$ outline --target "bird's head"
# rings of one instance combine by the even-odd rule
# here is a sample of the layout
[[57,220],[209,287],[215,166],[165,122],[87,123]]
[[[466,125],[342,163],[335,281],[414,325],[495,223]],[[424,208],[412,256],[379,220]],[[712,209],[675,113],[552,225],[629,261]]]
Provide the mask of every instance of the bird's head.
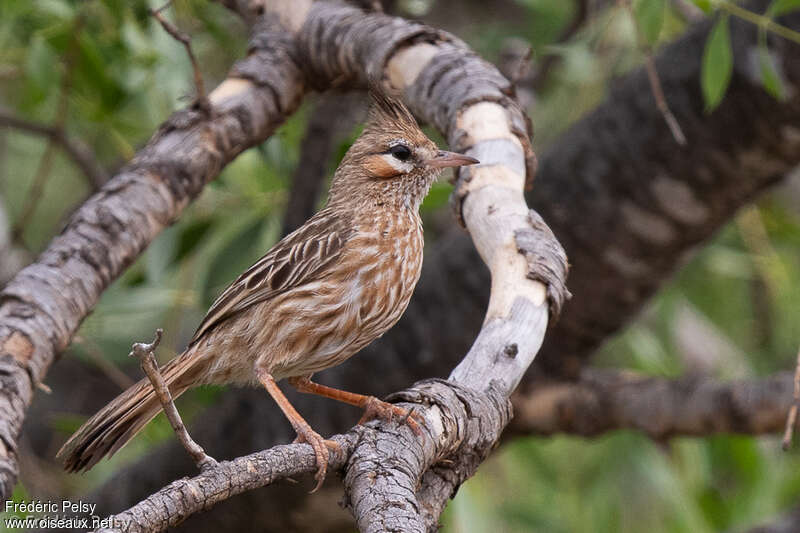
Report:
[[425,135],[408,109],[399,101],[373,89],[371,93],[372,104],[364,131],[347,152],[335,174],[330,193],[330,202],[351,202],[400,205],[416,210],[433,182],[444,168],[475,164],[480,161],[461,154],[439,150],[435,143]]

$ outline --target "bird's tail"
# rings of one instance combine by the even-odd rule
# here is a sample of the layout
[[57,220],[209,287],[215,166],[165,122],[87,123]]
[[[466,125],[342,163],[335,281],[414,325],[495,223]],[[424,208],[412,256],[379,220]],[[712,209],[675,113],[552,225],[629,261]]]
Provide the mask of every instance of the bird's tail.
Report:
[[[86,471],[90,469],[105,456],[111,456],[121,448],[143,428],[161,409],[161,405],[153,387],[146,377],[119,395],[81,426],[59,450],[57,457],[63,460],[65,469],[70,472]],[[172,397],[176,398],[196,383],[199,356],[191,350],[172,360],[161,369],[161,373],[171,393]]]

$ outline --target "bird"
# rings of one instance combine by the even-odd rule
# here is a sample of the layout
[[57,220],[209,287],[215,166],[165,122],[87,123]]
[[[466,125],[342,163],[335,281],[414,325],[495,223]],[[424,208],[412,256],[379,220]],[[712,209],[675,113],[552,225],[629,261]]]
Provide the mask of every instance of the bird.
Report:
[[[339,446],[315,432],[285,397],[276,382],[285,379],[300,392],[312,393],[365,409],[361,422],[374,418],[402,420],[419,434],[418,422],[406,410],[373,397],[327,387],[310,380],[313,374],[343,362],[390,329],[405,311],[421,273],[424,238],[419,206],[443,168],[477,164],[479,160],[459,153],[440,150],[421,129],[407,107],[394,96],[373,88],[370,92],[372,100],[364,130],[348,150],[334,173],[326,205],[296,230],[282,239],[217,297],[184,351],[160,369],[173,398],[194,387],[206,384],[240,384],[264,387],[286,416],[298,436],[295,441],[311,444],[315,455],[317,488],[324,482],[331,450]],[[102,458],[116,453],[162,409],[152,384],[144,378],[111,401],[85,423],[69,438],[57,454],[69,472],[87,471]]]

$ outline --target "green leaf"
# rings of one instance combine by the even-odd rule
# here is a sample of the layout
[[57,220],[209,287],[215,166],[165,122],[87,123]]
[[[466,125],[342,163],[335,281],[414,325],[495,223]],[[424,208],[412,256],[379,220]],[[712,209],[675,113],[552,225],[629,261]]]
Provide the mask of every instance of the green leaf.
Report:
[[706,14],[709,14],[714,10],[711,0],[692,0],[692,3]]
[[701,79],[701,85],[707,112],[711,111],[719,105],[726,91],[730,81],[733,68],[733,60],[729,30],[728,16],[724,15],[718,20],[712,29],[706,44],[703,57]]
[[634,9],[635,21],[642,33],[646,41],[651,45],[656,43],[661,32],[665,16],[665,0],[637,0],[634,4]]
[[777,17],[795,10],[800,9],[800,0],[775,0],[769,7],[766,12],[765,15],[770,18]]
[[758,56],[761,81],[766,91],[776,99],[782,101],[786,95],[784,86],[782,80],[775,67],[775,63],[763,41],[758,48]]

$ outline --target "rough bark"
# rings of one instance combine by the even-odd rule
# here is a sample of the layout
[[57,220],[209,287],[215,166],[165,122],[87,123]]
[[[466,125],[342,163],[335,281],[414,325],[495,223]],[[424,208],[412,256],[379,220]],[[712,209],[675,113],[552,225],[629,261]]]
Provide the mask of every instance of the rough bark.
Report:
[[717,433],[735,433],[755,435],[781,432],[786,424],[786,416],[793,401],[793,375],[787,371],[765,379],[723,382],[706,376],[689,376],[673,379],[651,377],[629,372],[585,368],[577,382],[539,382],[534,390],[525,395],[519,394],[513,398],[515,416],[509,431],[525,435],[547,435],[565,433],[590,437],[616,429],[636,429],[656,439],[665,439],[674,436],[705,436]]
[[218,175],[222,167],[242,151],[264,140],[298,106],[304,90],[303,77],[295,61],[294,43],[276,22],[264,18],[257,28],[248,57],[234,66],[228,79],[211,93],[212,115],[208,116],[198,110],[188,109],[174,113],[133,160],[75,212],[60,235],[54,239],[36,261],[18,273],[0,293],[0,497],[9,498],[17,477],[17,437],[36,385],[41,382],[53,361],[67,346],[81,322],[97,302],[102,292],[146,247],[160,231],[175,220],[206,183]]
[[[798,93],[785,102],[773,101],[747,72],[741,50],[756,42],[752,30],[731,19],[733,35],[737,42],[735,79],[719,110],[707,116],[703,113],[699,85],[699,63],[709,24],[697,26],[659,54],[657,62],[667,98],[694,147],[669,159],[662,154],[673,142],[652,99],[644,72],[636,71],[624,78],[597,111],[579,122],[543,155],[530,202],[540,211],[559,215],[546,218],[567,248],[573,265],[569,285],[576,297],[566,307],[561,320],[549,333],[544,346],[556,369],[574,368],[595,347],[601,333],[621,326],[696,245],[732,216],[737,209],[780,178],[798,160],[778,149],[798,123]],[[453,229],[441,233],[426,255],[422,278],[406,315],[386,336],[346,363],[319,375],[324,383],[382,396],[427,376],[445,376],[471,344],[471,333],[481,326],[490,278],[465,234]],[[686,172],[673,174],[698,188],[707,162],[746,160],[754,154],[762,156],[760,168],[744,165],[714,171],[713,180],[702,187],[704,199],[715,192],[714,215],[706,220],[707,226],[680,233],[669,246],[637,236],[635,222],[621,216],[622,211],[637,212],[615,198],[633,193],[648,199],[658,176],[646,170],[652,167],[683,168]],[[259,391],[231,392],[196,424],[193,433],[214,456],[231,457],[293,438],[285,422]],[[217,507],[214,512],[186,523],[193,531],[214,530],[223,524],[257,525],[262,528],[324,530],[326,525],[347,523],[343,513],[323,513],[302,487],[282,487],[248,493]],[[188,462],[179,448],[170,444],[123,471],[111,482],[117,491],[101,490],[95,496],[106,510],[118,509],[135,502],[187,470]],[[600,251],[612,245],[637,246],[639,263],[653,274],[643,281],[635,272],[614,271],[600,263],[576,263],[583,240],[577,237],[591,230],[590,250]],[[329,402],[297,396],[291,400],[323,435],[343,431],[358,415]],[[797,55],[777,40],[769,46],[783,68],[787,83],[798,85]],[[558,365],[556,347],[569,345],[572,330],[585,341],[573,347],[570,364]],[[312,511],[320,518],[309,525],[301,514]],[[326,502],[336,501],[339,491],[332,490],[324,496]],[[800,23],[795,16],[783,22],[798,30]],[[582,296],[595,283],[594,297]],[[763,2],[749,5],[751,9],[763,9]],[[255,514],[240,511],[254,508],[264,510]],[[362,376],[381,376],[380,380],[364,380]],[[646,281],[647,291],[637,288]]]

